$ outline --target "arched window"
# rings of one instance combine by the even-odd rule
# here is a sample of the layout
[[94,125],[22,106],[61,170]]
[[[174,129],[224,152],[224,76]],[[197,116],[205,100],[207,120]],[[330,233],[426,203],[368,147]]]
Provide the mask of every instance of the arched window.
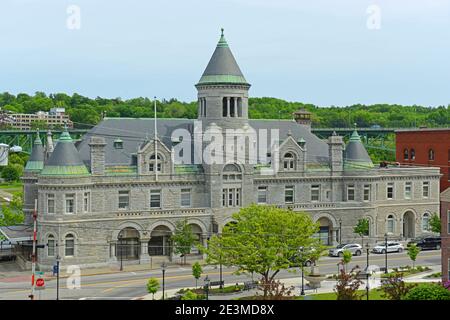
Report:
[[47,255],[48,257],[52,257],[55,256],[55,237],[51,234],[49,234],[47,240]]
[[163,161],[162,157],[158,154],[157,159],[155,159],[155,154],[152,154],[149,159],[149,171],[151,172],[155,172],[157,169],[157,172],[162,172],[162,169]]
[[224,166],[223,171],[223,180],[233,181],[234,180],[241,180],[242,178],[242,174],[239,166],[238,166],[234,164],[228,164]]
[[428,213],[424,213],[422,217],[422,231],[429,231],[430,229],[430,214]]
[[285,154],[283,160],[283,166],[284,170],[288,171],[295,170],[295,156],[291,153],[289,152]]
[[387,219],[387,233],[394,233],[395,222],[394,217],[393,215],[389,215]]
[[65,256],[67,257],[74,256],[75,254],[75,238],[73,234],[69,234],[65,236]]
[[415,160],[415,149],[411,149],[410,152],[410,154],[411,160]]
[[408,149],[404,149],[404,160],[409,160],[409,156]]
[[429,149],[428,155],[428,159],[431,161],[435,160],[435,153],[433,149]]

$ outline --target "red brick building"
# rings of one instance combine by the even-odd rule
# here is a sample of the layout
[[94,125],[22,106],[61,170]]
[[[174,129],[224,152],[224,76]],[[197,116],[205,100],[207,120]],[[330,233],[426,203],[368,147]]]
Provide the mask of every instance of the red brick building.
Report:
[[441,251],[442,267],[442,281],[448,281],[450,277],[450,172],[449,168],[450,164],[450,128],[434,129],[426,129],[402,130],[396,131],[396,161],[402,164],[418,165],[440,167],[442,175],[440,182],[440,189],[441,191],[440,198],[441,237],[442,237]]
[[436,129],[414,129],[396,130],[396,161],[402,164],[409,164],[419,166],[425,166],[440,167],[442,175],[440,182],[440,190],[441,192],[450,187],[450,173],[449,169],[450,161],[450,128]]
[[449,188],[442,192],[440,196],[441,204],[441,220],[442,226],[441,230],[442,244],[441,248],[442,252],[441,251],[442,263],[442,280],[446,281],[450,280],[450,188]]

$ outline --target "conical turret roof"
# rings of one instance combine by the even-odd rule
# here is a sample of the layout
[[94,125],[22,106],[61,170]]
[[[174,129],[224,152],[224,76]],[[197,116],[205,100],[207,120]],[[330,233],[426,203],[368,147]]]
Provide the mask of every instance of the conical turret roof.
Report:
[[358,131],[354,130],[345,149],[344,157],[345,167],[351,167],[355,169],[359,168],[364,169],[364,168],[373,167],[372,161],[359,136]]
[[43,169],[44,163],[44,150],[41,139],[40,139],[39,135],[39,131],[38,130],[37,135],[37,136],[33,144],[33,146],[31,154],[27,163],[25,167],[25,171],[40,171]]
[[45,165],[43,171],[42,169],[41,175],[88,175],[89,173],[80,156],[78,151],[75,146],[71,137],[66,128],[59,138],[57,143],[51,155]]
[[208,84],[242,84],[249,85],[243,75],[225,39],[222,28],[222,33],[220,39],[214,52],[202,76],[197,85]]

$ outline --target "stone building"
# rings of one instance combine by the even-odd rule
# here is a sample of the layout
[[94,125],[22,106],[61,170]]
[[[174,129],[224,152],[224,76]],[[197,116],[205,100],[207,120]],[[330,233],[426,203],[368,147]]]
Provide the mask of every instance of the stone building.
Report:
[[[248,93],[250,86],[237,64],[225,39],[223,33],[210,61],[196,86],[198,93],[198,119],[142,119],[106,118],[89,132],[77,146],[66,131],[53,146],[50,141],[44,150],[38,139],[23,178],[25,185],[25,207],[30,218],[35,199],[38,199],[38,240],[48,246],[39,252],[38,263],[42,269],[50,268],[59,254],[63,266],[75,264],[88,267],[116,264],[121,258],[129,263],[146,263],[174,258],[170,237],[179,221],[187,220],[200,242],[204,243],[208,237],[221,231],[224,225],[232,221],[231,215],[242,207],[254,203],[274,205],[296,211],[307,211],[320,225],[318,236],[327,244],[355,240],[353,229],[359,218],[367,218],[370,222],[369,238],[373,241],[380,239],[387,233],[394,238],[412,238],[422,233],[423,214],[436,212],[439,208],[439,169],[423,167],[377,167],[373,165],[356,131],[346,146],[340,136],[332,135],[325,142],[311,133],[307,113],[302,113],[301,121],[259,120],[248,120]],[[245,144],[243,156],[236,161],[197,162],[195,157],[208,150],[211,131],[219,141],[224,129],[233,129],[240,134],[255,130],[258,140],[239,140],[237,136],[222,149],[209,150],[215,156],[230,152],[234,157]],[[263,133],[268,131],[277,136],[276,146],[253,162],[250,145],[268,143]],[[177,147],[184,144],[185,148],[179,151]],[[45,152],[49,158],[40,155]]]

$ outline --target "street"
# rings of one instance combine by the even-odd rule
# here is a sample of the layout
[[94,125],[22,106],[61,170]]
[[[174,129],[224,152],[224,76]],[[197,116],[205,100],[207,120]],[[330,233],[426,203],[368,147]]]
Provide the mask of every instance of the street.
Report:
[[[150,271],[130,272],[126,271],[108,274],[85,276],[81,277],[80,289],[68,289],[66,277],[60,279],[59,295],[60,299],[135,299],[147,294],[146,285],[148,278],[155,277],[162,283],[162,273],[159,269]],[[189,287],[196,287],[190,264],[185,266],[175,266],[167,269],[165,275],[165,290]],[[30,283],[29,278],[16,280],[5,278],[0,278],[0,299],[20,300],[27,299],[30,292]],[[415,265],[427,266],[439,265],[441,260],[440,251],[424,251],[419,254]],[[328,257],[322,257],[318,264],[321,274],[336,274],[340,258]],[[36,291],[36,299],[56,300],[56,278],[46,281],[46,289]],[[413,265],[406,253],[390,253],[388,257],[388,268],[402,266]],[[238,276],[231,274],[237,269],[223,267],[223,280],[227,283],[240,283],[251,280],[251,276],[247,275]],[[201,278],[198,282],[198,286],[203,285],[203,280],[207,274],[211,281],[219,281],[220,276],[218,266],[205,266]],[[288,271],[282,271],[277,275],[277,279],[295,278],[300,276],[299,268],[293,268]],[[370,264],[384,267],[385,256],[381,254],[370,254]],[[349,266],[350,268],[358,265],[363,269],[366,265],[366,255],[354,256]],[[259,276],[254,274],[254,280],[258,280]]]

